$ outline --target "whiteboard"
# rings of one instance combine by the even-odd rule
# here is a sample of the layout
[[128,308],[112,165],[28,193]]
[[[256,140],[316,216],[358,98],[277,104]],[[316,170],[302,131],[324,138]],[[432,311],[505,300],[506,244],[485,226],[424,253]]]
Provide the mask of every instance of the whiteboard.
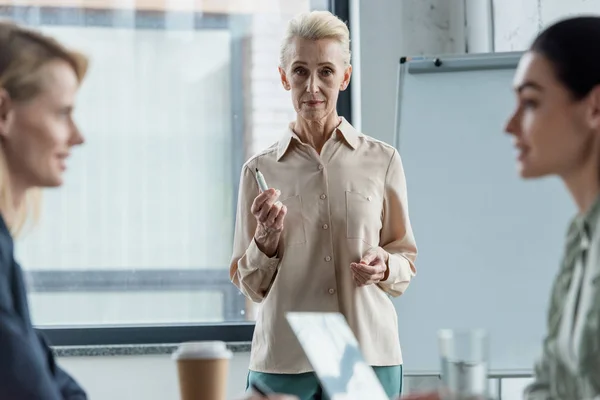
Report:
[[408,373],[439,371],[437,331],[442,328],[485,328],[490,334],[490,372],[531,371],[535,360],[539,355],[546,328],[546,316],[552,282],[558,270],[568,224],[576,210],[562,183],[554,178],[524,181],[518,176],[512,140],[502,129],[515,103],[511,82],[520,53],[498,53],[466,56],[404,60],[399,69],[396,145],[401,155],[407,180],[409,211],[418,249],[417,274],[404,295],[395,299],[405,369]]

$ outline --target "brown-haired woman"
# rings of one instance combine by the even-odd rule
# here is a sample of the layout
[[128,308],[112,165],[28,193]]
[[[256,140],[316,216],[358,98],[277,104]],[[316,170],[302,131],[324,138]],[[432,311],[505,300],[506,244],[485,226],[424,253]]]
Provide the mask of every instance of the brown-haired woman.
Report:
[[[600,16],[579,16],[558,21],[541,32],[521,59],[515,74],[513,83],[516,99],[516,106],[506,125],[506,131],[512,137],[517,153],[517,165],[520,176],[528,180],[557,175],[563,182],[578,209],[569,226],[565,240],[564,253],[552,290],[547,319],[547,334],[543,343],[541,355],[534,369],[534,381],[525,389],[524,398],[528,400],[548,400],[600,399],[600,140]],[[406,400],[439,400],[439,395],[433,394],[409,396]]]

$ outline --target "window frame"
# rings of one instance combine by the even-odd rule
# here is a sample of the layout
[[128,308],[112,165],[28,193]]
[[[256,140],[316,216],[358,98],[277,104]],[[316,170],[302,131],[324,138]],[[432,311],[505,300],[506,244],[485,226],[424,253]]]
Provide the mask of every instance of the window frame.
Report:
[[[135,274],[128,270],[23,270],[30,293],[67,292],[76,287],[78,292],[102,292],[118,290],[137,291],[152,291],[199,290],[208,288],[221,292],[224,299],[224,318],[230,320],[221,323],[141,324],[54,326],[35,327],[45,335],[53,346],[92,346],[169,344],[195,340],[222,340],[228,342],[251,342],[255,323],[247,320],[247,300],[231,282],[228,275],[221,269],[174,269],[143,270],[136,269]],[[250,85],[242,64],[249,57],[245,43],[248,37],[250,15],[237,15],[197,13],[194,22],[194,29],[226,29],[232,34],[231,49],[231,85],[233,142],[239,145],[232,146],[233,180],[235,187],[239,186],[240,172],[245,160],[245,130],[247,125],[243,96],[239,95]],[[164,12],[143,10],[108,10],[74,7],[28,6],[10,5],[0,7],[0,15],[30,26],[44,25],[67,26],[118,26],[122,22],[126,27],[164,29],[166,24]],[[352,83],[338,98],[338,113],[351,123],[352,119],[351,95]],[[329,0],[329,9],[349,25],[349,0]],[[115,22],[114,13],[122,13],[124,17],[122,21]],[[234,190],[233,211],[236,212],[237,190]]]
[[[338,99],[337,106],[338,114],[346,119],[350,123],[352,123],[352,78],[349,84],[345,91],[340,92]],[[350,22],[350,0],[329,0],[329,7],[330,11],[344,21],[350,30],[352,29]]]

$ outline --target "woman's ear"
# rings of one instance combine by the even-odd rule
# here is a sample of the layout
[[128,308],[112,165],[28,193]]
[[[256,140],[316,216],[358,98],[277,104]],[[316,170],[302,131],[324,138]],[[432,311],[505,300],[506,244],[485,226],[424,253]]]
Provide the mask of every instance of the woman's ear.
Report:
[[342,91],[346,90],[350,82],[351,77],[352,73],[352,65],[347,65],[349,66],[345,68],[343,80],[340,86],[340,90]]
[[5,89],[0,89],[0,138],[6,138],[10,130],[10,126],[12,122],[13,116],[13,104],[10,96]]
[[280,66],[278,68],[280,75],[281,82],[285,90],[289,91],[290,89],[291,91],[291,86],[287,77],[286,71]]
[[588,123],[592,129],[600,132],[600,85],[596,85],[590,92],[588,96],[588,104],[589,106],[587,114]]

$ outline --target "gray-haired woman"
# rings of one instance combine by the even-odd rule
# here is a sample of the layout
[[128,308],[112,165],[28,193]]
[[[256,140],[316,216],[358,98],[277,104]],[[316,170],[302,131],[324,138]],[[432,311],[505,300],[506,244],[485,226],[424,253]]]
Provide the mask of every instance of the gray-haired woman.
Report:
[[[405,177],[399,154],[393,147],[361,133],[337,114],[336,105],[339,93],[348,87],[351,71],[348,27],[330,12],[315,12],[298,15],[290,23],[282,44],[279,71],[283,87],[290,92],[297,117],[287,128],[283,127],[281,139],[249,160],[242,170],[233,254],[230,271],[232,280],[248,298],[262,303],[257,318],[250,363],[249,382],[260,381],[276,391],[296,395],[302,399],[320,398],[322,391],[309,363],[285,319],[285,313],[292,311],[342,312],[357,338],[367,361],[372,366],[389,395],[395,397],[400,393],[402,380],[402,356],[398,338],[397,315],[390,297],[402,295],[415,273],[416,246],[409,220]],[[271,187],[261,191],[255,178],[259,170]]]

